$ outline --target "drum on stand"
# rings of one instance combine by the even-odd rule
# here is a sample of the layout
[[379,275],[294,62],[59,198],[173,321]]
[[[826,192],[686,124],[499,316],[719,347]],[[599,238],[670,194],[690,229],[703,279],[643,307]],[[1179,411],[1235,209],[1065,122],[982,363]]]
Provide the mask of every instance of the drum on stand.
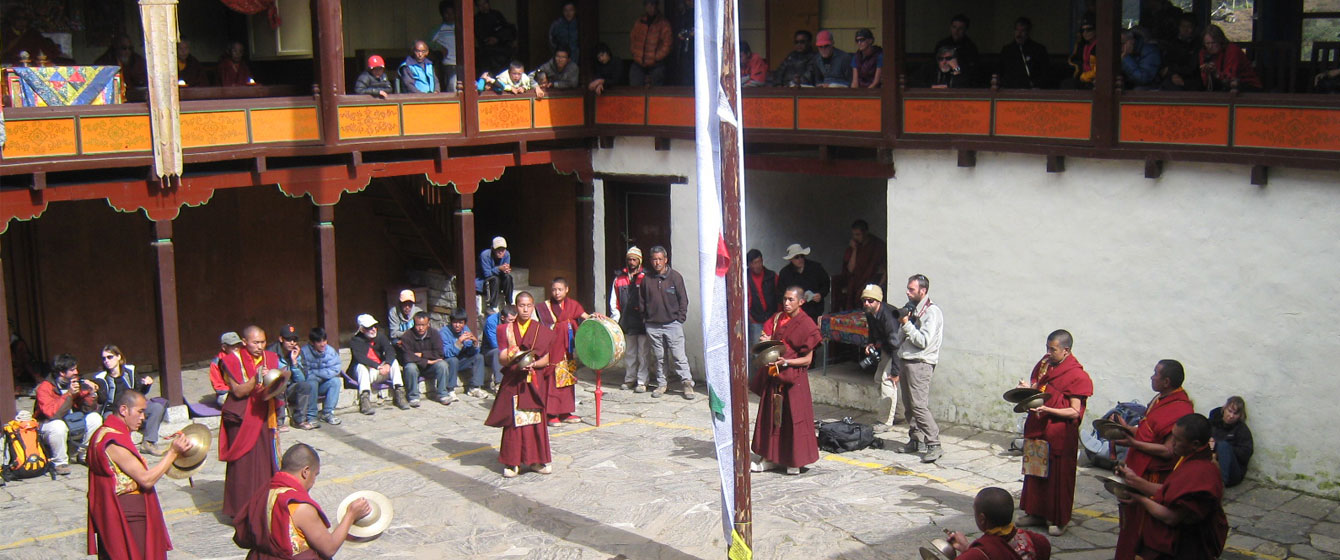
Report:
[[625,351],[625,337],[617,322],[604,316],[593,315],[581,324],[575,336],[575,353],[582,363],[596,371],[596,386],[594,391],[596,414],[596,426],[600,426],[603,395],[601,380],[602,370],[620,362]]

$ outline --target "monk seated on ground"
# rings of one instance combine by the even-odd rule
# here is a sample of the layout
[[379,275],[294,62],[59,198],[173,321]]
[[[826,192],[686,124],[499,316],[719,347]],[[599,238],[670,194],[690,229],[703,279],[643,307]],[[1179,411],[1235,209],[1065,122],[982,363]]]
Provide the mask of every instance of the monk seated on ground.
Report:
[[1050,559],[1051,545],[1045,536],[1026,530],[1016,529],[1012,522],[1014,510],[1013,498],[1006,490],[996,487],[989,487],[979,491],[973,503],[975,525],[986,534],[969,543],[963,532],[948,532],[950,544],[959,552],[956,560],[1016,560],[1020,558],[1035,560],[1046,560]]

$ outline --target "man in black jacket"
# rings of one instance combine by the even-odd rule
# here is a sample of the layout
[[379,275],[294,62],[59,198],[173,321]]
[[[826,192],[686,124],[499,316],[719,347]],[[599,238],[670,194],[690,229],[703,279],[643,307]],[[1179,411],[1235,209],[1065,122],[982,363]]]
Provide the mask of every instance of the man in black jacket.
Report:
[[371,404],[370,391],[373,383],[383,383],[389,380],[393,387],[393,403],[399,408],[404,410],[409,408],[405,395],[402,376],[402,366],[396,358],[393,347],[385,335],[378,332],[378,321],[370,314],[360,314],[357,319],[358,332],[351,338],[349,345],[352,359],[347,374],[358,382],[360,413],[367,415],[376,414]]
[[[883,301],[883,292],[879,286],[871,284],[865,287],[861,295],[868,330],[867,343],[864,349],[867,354],[878,350],[880,354],[879,362],[875,370],[875,381],[880,387],[880,397],[876,412],[878,421],[872,428],[877,433],[887,432],[896,421],[897,417],[899,386],[898,371],[894,364],[898,344],[894,335],[900,330],[896,311]],[[886,401],[889,408],[884,408]]]
[[419,311],[412,316],[413,327],[401,334],[399,348],[399,360],[403,365],[404,380],[409,407],[420,407],[419,382],[421,377],[434,379],[436,389],[433,393],[439,402],[443,399],[447,384],[449,367],[445,359],[444,350],[439,332],[429,324],[429,316],[427,312]]
[[689,304],[687,292],[682,276],[668,266],[668,253],[663,246],[655,246],[650,251],[650,259],[654,270],[644,278],[641,293],[646,330],[653,353],[657,387],[652,394],[653,398],[664,395],[668,382],[665,370],[665,362],[667,351],[673,358],[676,372],[681,379],[685,399],[695,399],[694,385],[687,359],[683,329]]
[[828,297],[830,288],[830,277],[820,263],[807,259],[812,249],[796,244],[790,244],[785,257],[789,262],[778,274],[778,286],[780,291],[793,286],[800,286],[804,291],[805,303],[802,304],[802,310],[817,323],[824,310],[824,298]]
[[1032,22],[1028,17],[1019,17],[1014,24],[1014,40],[1001,48],[999,63],[999,84],[1000,88],[1034,89],[1051,87],[1049,72],[1049,60],[1046,48],[1031,39]]

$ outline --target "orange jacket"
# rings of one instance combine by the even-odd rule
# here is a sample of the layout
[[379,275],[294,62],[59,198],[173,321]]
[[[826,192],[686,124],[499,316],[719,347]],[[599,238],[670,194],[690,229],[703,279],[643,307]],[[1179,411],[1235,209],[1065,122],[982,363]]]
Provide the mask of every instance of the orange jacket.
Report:
[[665,17],[658,15],[655,20],[649,23],[644,15],[635,22],[630,34],[630,44],[633,62],[644,67],[652,66],[664,60],[669,54],[673,45],[671,25]]

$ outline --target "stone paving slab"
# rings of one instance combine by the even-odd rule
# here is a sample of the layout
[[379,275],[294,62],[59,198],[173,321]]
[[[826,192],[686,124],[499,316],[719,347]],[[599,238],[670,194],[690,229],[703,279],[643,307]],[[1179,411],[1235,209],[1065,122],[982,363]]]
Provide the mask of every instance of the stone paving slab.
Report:
[[[491,400],[467,397],[448,407],[425,401],[422,407],[403,412],[383,402],[375,416],[364,416],[347,407],[340,410],[344,425],[281,434],[284,447],[298,441],[312,444],[323,456],[323,469],[312,495],[329,510],[355,489],[376,489],[390,497],[397,513],[391,528],[376,540],[346,544],[338,558],[664,559],[721,558],[726,544],[721,532],[719,492],[706,398],[684,401],[675,383],[663,398],[616,389],[622,372],[604,376],[617,382],[605,395],[601,427],[595,427],[589,372],[585,372],[578,396],[585,423],[551,429],[554,475],[529,473],[510,480],[500,478],[495,447],[500,431],[481,425]],[[917,457],[879,448],[823,457],[798,477],[765,472],[753,475],[755,557],[773,559],[917,559],[916,548],[948,527],[976,533],[970,518],[971,498],[981,486],[998,485],[1018,494],[1022,485],[1018,458],[1004,451],[1014,435],[944,424],[945,457],[937,464],[921,464]],[[1340,518],[1335,501],[1249,482],[1226,493],[1232,531],[1224,559],[1333,558],[1340,554]],[[84,556],[87,474],[76,465],[73,476],[13,482],[0,491],[0,558],[74,558]],[[221,516],[223,466],[213,459],[191,482],[163,479],[159,493],[175,546],[172,559],[242,559]],[[1116,503],[1089,473],[1101,472],[1082,466],[1077,488],[1075,520],[1066,535],[1052,538],[1056,559],[1110,559],[1117,532]],[[860,411],[819,404],[815,413],[821,418],[872,419]],[[906,439],[906,430],[897,427],[884,436],[890,447]]]

